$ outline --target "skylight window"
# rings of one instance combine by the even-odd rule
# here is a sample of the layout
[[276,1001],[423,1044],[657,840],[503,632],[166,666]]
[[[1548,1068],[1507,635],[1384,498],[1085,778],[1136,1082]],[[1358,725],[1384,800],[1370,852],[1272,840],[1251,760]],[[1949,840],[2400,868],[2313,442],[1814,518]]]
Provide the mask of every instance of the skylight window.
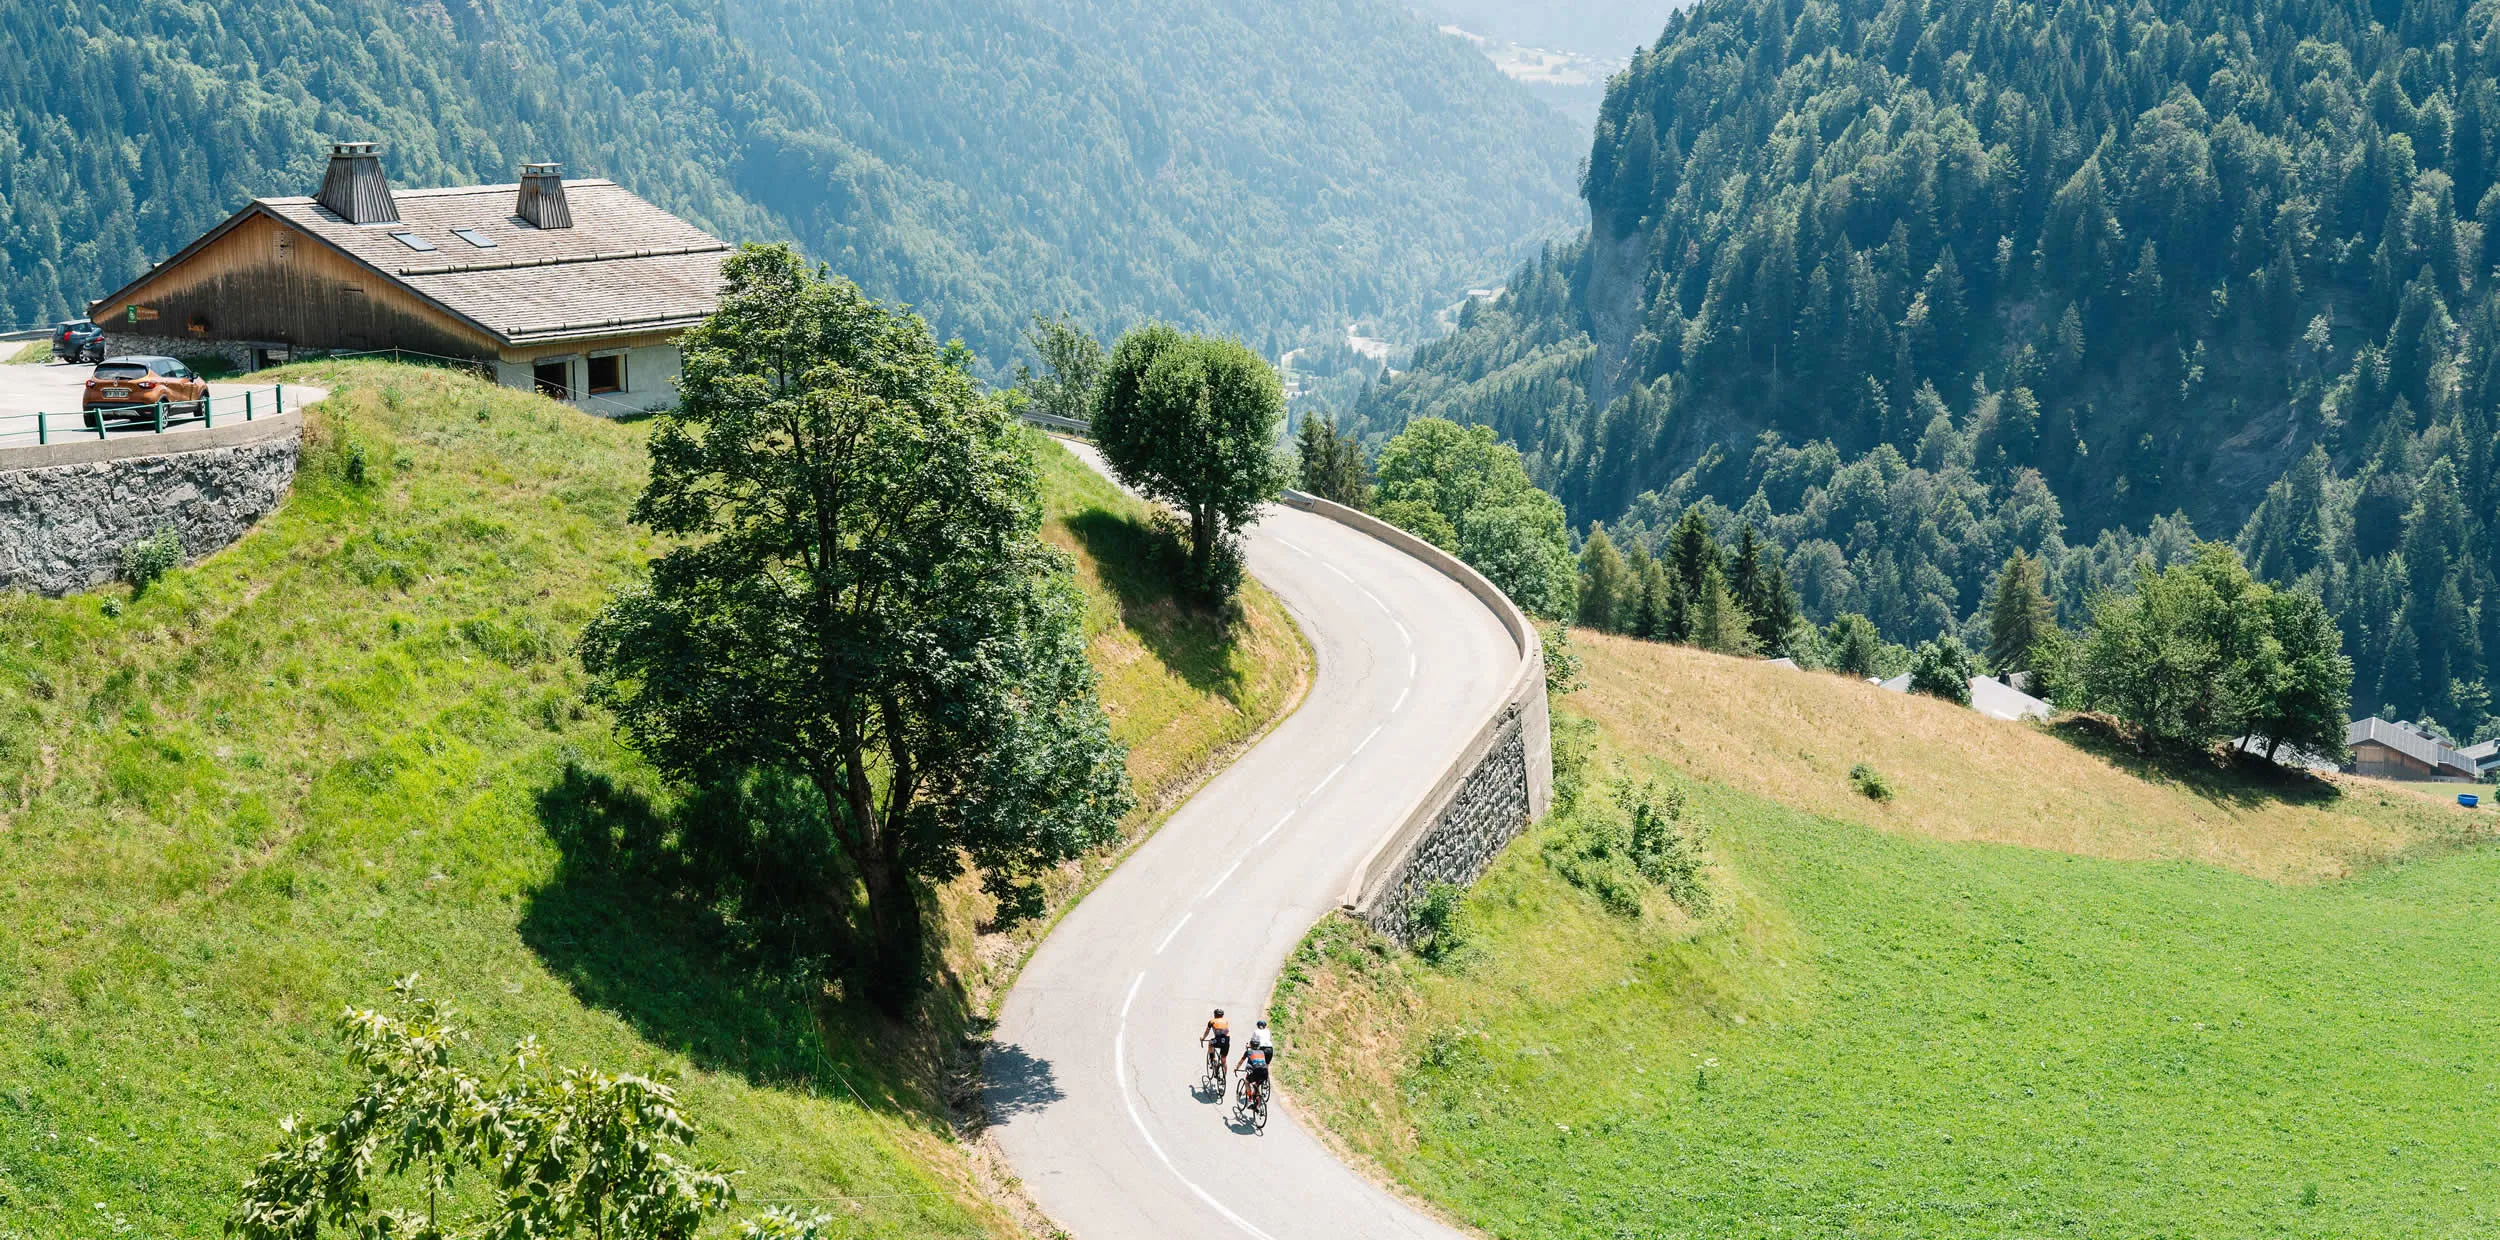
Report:
[[453,234],[474,247],[482,249],[493,249],[498,244],[477,228],[456,228],[451,230]]
[[413,251],[430,252],[437,248],[433,243],[411,232],[402,231],[390,234],[394,239]]

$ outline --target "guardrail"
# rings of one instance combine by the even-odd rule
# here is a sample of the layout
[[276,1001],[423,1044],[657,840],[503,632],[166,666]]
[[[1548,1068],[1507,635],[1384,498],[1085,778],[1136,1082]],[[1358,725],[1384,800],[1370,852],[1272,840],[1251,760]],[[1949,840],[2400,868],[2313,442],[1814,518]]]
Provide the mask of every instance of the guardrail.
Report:
[[37,445],[81,439],[104,439],[117,432],[162,433],[215,426],[223,422],[245,422],[286,412],[284,384],[276,384],[264,389],[247,389],[241,393],[213,394],[198,402],[160,402],[152,406],[125,407],[98,411],[83,410],[0,415],[0,442],[30,434]]
[[1045,429],[1080,435],[1090,434],[1090,422],[1026,410],[1020,411],[1018,416],[1026,423]]
[[[1552,797],[1552,749],[1541,635],[1523,611],[1478,571],[1444,549],[1371,515],[1297,491],[1286,490],[1282,502],[1369,534],[1432,567],[1462,586],[1495,614],[1519,651],[1503,698],[1480,724],[1459,757],[1411,807],[1389,834],[1357,865],[1341,898],[1342,907],[1386,933],[1406,937],[1409,907],[1430,881],[1472,882],[1505,844],[1546,812]],[[1460,821],[1461,800],[1474,777],[1505,762],[1506,752],[1521,786],[1521,812],[1515,820],[1496,824]]]

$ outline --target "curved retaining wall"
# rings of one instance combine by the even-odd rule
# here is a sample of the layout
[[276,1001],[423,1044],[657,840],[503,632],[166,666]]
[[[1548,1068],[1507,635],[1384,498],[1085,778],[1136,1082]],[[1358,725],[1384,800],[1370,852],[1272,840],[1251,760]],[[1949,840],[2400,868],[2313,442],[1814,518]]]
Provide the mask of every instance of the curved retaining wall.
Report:
[[1355,872],[1341,901],[1348,911],[1383,933],[1411,942],[1415,907],[1433,883],[1472,884],[1506,845],[1549,808],[1552,792],[1551,739],[1541,638],[1524,613],[1480,573],[1441,548],[1367,514],[1299,492],[1286,491],[1283,502],[1372,535],[1429,564],[1464,587],[1497,615],[1519,652],[1504,699],[1484,719],[1459,757]]
[[0,590],[31,590],[54,596],[92,588],[118,575],[121,547],[169,527],[179,534],[188,561],[231,544],[285,498],[296,470],[302,435],[302,414],[293,412],[249,422],[163,435],[124,434],[120,438],[0,449]]

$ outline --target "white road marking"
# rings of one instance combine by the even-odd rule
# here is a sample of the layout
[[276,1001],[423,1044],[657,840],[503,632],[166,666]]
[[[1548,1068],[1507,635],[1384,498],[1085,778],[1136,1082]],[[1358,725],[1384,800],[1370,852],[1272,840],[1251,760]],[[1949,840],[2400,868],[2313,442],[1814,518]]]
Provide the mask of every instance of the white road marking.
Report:
[[1273,540],[1297,554],[1309,558],[1311,553],[1294,543],[1281,537],[1277,537]]
[[1287,811],[1271,828],[1256,841],[1256,845],[1263,845],[1279,831],[1288,822],[1298,813],[1299,805],[1295,809]]
[[1350,575],[1333,563],[1321,561],[1323,568],[1351,584],[1356,584],[1358,590],[1361,588]]
[[1185,914],[1170,930],[1155,950],[1155,954],[1159,956],[1165,950],[1194,915],[1194,911]]
[[1173,1176],[1205,1204],[1248,1235],[1259,1240],[1274,1239],[1228,1208],[1180,1172],[1174,1162],[1154,1138],[1144,1122],[1136,1104],[1134,1092],[1129,1088],[1125,1056],[1125,1029],[1128,1016],[1146,975],[1141,971],[1133,981],[1122,1006],[1115,1035],[1115,1083],[1134,1126],[1151,1150]]
[[1241,866],[1248,859],[1246,854],[1239,859],[1211,884],[1202,894],[1202,899],[1212,896]]
[[1314,797],[1339,775],[1345,769],[1346,763],[1341,762],[1334,768],[1312,789],[1311,793],[1306,795],[1305,802]]
[[1404,624],[1393,617],[1393,621],[1398,629],[1405,645],[1411,648],[1414,643],[1411,633]]
[[1391,714],[1397,714],[1402,708],[1411,692],[1412,685],[1411,681],[1406,687],[1402,688],[1401,692],[1392,708]]
[[1416,655],[1410,650],[1409,663],[1407,673],[1408,678],[1411,682],[1416,675],[1418,664]]
[[1368,735],[1349,753],[1349,758],[1359,755],[1379,734],[1385,725],[1376,725]]

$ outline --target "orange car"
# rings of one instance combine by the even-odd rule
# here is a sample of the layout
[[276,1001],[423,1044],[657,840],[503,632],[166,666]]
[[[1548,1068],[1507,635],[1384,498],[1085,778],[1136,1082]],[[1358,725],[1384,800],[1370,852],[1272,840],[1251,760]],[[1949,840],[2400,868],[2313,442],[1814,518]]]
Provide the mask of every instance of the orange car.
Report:
[[101,430],[106,419],[126,424],[206,418],[209,404],[209,385],[175,358],[155,356],[112,357],[96,365],[84,389],[85,422],[90,430]]

